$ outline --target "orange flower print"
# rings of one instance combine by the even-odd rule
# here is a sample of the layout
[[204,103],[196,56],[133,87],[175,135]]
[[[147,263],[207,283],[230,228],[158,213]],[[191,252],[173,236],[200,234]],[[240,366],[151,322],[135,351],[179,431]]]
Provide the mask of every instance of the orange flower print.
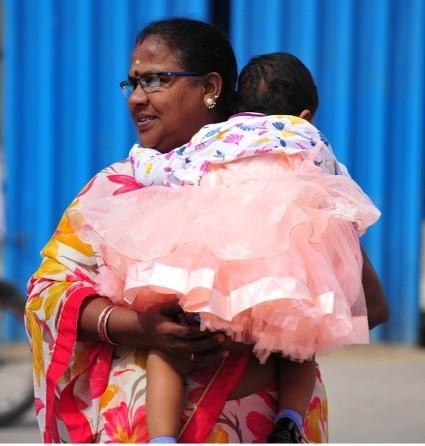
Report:
[[129,408],[125,402],[122,401],[120,405],[105,412],[104,415],[105,422],[104,429],[109,439],[106,443],[145,443],[149,440],[145,418],[145,407],[143,406],[138,407],[133,416],[129,412]]
[[220,426],[216,426],[212,432],[209,435],[205,441],[205,443],[229,443],[229,434]]
[[312,400],[310,404],[304,420],[304,431],[306,436],[310,442],[317,443],[327,442],[327,438],[325,438],[327,430],[326,431],[327,415],[327,403],[326,399],[322,401],[317,397]]

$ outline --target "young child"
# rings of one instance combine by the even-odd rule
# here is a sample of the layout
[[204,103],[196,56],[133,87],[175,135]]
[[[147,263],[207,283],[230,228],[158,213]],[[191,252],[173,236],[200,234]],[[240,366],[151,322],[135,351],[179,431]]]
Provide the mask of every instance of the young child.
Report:
[[[316,372],[314,357],[317,352],[331,350],[348,344],[369,342],[366,309],[361,282],[362,264],[359,236],[379,218],[379,212],[368,198],[337,162],[324,136],[310,123],[318,103],[316,88],[308,69],[295,57],[283,52],[252,59],[240,75],[235,114],[227,122],[204,126],[187,145],[164,154],[135,145],[130,152],[136,179],[143,188],[102,201],[91,208],[76,208],[73,219],[82,238],[102,253],[105,262],[98,274],[98,292],[118,303],[125,302],[141,311],[154,303],[178,297],[183,311],[199,314],[201,329],[221,330],[237,341],[253,344],[253,351],[263,364],[272,353],[279,353],[279,414],[268,442],[303,442],[303,417],[311,398]],[[191,368],[185,363],[178,373],[170,359],[158,351],[150,351],[147,360],[147,405],[148,429],[153,442],[175,441],[179,434],[184,391],[182,375]],[[97,235],[86,231],[87,227],[97,230]],[[119,230],[124,221],[125,231]]]

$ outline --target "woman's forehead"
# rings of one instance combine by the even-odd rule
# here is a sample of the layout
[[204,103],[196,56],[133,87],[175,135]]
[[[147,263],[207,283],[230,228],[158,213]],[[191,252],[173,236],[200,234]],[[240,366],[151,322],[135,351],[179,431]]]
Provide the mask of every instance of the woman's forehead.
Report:
[[147,36],[140,44],[139,44],[134,48],[131,58],[131,66],[130,71],[136,71],[140,73],[146,72],[165,71],[170,71],[181,67],[178,58],[178,53],[170,48],[166,42],[159,35]]

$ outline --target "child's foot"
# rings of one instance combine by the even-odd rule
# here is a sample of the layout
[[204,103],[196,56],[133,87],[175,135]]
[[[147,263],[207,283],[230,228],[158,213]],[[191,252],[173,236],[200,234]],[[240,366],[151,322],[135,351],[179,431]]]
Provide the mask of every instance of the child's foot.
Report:
[[283,417],[276,422],[274,426],[273,430],[267,439],[267,443],[303,443],[303,437],[301,432],[297,425],[294,421],[287,417]]

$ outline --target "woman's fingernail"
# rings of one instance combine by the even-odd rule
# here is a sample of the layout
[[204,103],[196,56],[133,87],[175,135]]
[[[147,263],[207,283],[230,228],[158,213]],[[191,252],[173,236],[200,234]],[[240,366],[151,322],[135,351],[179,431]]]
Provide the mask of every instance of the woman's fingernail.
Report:
[[223,352],[223,357],[225,358],[229,356],[230,352],[226,350],[224,351]]

